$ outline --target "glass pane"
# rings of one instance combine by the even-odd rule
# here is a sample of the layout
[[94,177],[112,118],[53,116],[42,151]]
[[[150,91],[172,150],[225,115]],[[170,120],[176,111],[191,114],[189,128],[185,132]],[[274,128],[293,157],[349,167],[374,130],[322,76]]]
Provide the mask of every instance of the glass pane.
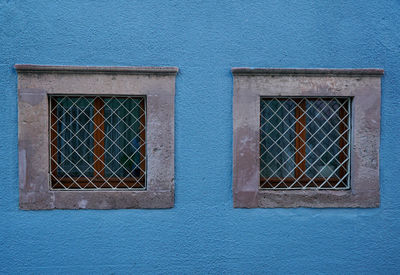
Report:
[[141,146],[145,141],[140,139],[141,131],[144,130],[140,123],[141,115],[144,119],[144,111],[141,105],[145,101],[141,98],[106,98],[104,107],[105,123],[105,175],[108,177],[140,177],[140,166],[142,158],[140,152]]
[[57,150],[58,148],[57,157],[58,168],[57,172],[60,177],[67,175],[73,177],[80,177],[82,176],[93,177],[93,124],[92,120],[93,114],[93,98],[75,97],[53,97],[57,104],[56,110],[57,122]]
[[296,105],[294,101],[290,99],[278,99],[261,99],[260,144],[260,173],[262,178],[271,178],[275,177],[279,178],[292,177],[294,176],[295,160],[295,120],[296,122],[295,113]]
[[329,100],[315,99],[317,100],[307,100],[307,126],[306,159],[306,166],[307,170],[306,175],[311,178],[315,177],[322,178],[339,178],[339,169],[337,169],[340,165],[339,155],[340,151],[340,140],[341,136],[340,125],[340,110],[341,102],[335,99]]

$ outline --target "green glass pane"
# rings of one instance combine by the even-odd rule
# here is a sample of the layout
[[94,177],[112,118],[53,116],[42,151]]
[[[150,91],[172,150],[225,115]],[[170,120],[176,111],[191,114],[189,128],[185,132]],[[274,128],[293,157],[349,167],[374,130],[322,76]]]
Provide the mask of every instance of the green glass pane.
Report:
[[291,99],[261,99],[260,142],[260,165],[261,177],[266,178],[276,177],[281,178],[294,176],[295,161],[295,110],[296,104]]
[[340,138],[340,116],[339,112],[340,108],[340,103],[335,100],[324,100],[319,99],[307,101],[307,119],[306,117],[307,124],[306,128],[307,132],[306,137],[307,137],[306,148],[307,161],[306,166],[307,170],[306,175],[311,178],[316,177],[330,178],[334,177],[339,178],[339,169],[336,169],[340,166],[339,156],[340,146],[339,142]]
[[58,168],[57,172],[60,177],[67,175],[73,177],[81,177],[79,176],[93,177],[93,124],[92,120],[93,114],[93,98],[75,97],[55,97],[54,99],[57,103],[56,112],[57,120],[57,146],[58,150],[57,157]]
[[144,100],[141,98],[106,98],[104,107],[105,125],[105,175],[108,177],[137,177],[141,174],[139,168],[141,159],[140,151],[140,147],[143,142],[140,138],[140,131],[143,128],[140,123],[140,117],[143,113],[140,102]]

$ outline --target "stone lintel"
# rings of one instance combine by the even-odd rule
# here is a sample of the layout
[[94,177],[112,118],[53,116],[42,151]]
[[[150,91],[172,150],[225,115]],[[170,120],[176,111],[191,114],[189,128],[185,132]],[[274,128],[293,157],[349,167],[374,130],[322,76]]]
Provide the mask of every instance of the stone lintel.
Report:
[[381,76],[385,73],[383,69],[372,68],[352,69],[339,69],[317,68],[312,69],[310,68],[261,68],[239,67],[232,68],[232,73],[235,75],[248,75],[246,76],[257,75],[322,75],[347,76]]
[[18,73],[61,73],[72,74],[76,73],[103,74],[133,74],[170,75],[176,75],[179,69],[176,67],[146,67],[124,66],[85,66],[49,65],[43,65],[21,64],[17,64],[14,66]]

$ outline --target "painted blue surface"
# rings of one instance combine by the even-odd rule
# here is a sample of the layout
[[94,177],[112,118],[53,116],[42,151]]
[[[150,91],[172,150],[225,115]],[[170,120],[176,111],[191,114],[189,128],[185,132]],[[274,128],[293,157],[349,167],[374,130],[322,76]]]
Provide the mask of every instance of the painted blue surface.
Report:
[[[0,194],[0,272],[5,273],[247,273],[400,273],[400,186],[399,182],[400,128],[400,1],[393,1],[146,1],[94,1],[85,0],[63,1],[0,1]],[[15,63],[90,65],[178,66],[180,70],[176,85],[176,201],[175,208],[169,210],[47,211],[18,211],[17,146],[17,99]],[[232,77],[229,69],[234,66],[275,67],[385,68],[382,89],[381,168],[381,208],[375,209],[232,209]]]

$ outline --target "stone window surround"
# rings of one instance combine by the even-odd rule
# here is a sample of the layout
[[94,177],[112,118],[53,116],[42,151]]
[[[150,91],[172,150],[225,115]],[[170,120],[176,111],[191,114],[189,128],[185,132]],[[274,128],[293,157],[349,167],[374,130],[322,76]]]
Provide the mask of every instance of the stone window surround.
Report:
[[[78,66],[52,66],[20,64],[15,64],[18,75],[18,134],[20,209],[30,210],[47,209],[110,209],[133,208],[171,208],[174,204],[174,112],[175,78],[179,68],[173,67],[112,67]],[[143,191],[114,191],[86,190],[82,191],[50,190],[49,179],[49,125],[48,96],[53,94],[66,95],[137,95],[146,96],[147,112],[146,133],[147,171],[147,189]]]
[[[380,124],[381,78],[384,72],[382,69],[289,69],[267,68],[232,68],[234,83],[233,106],[233,190],[234,208],[272,208],[281,207],[285,208],[302,207],[322,208],[335,207],[357,207],[364,208],[379,207],[380,202],[379,183],[379,158]],[[352,108],[351,177],[351,190],[259,190],[259,172],[260,168],[259,155],[260,97],[280,97],[300,96],[309,97],[328,97],[343,96],[352,98]]]

